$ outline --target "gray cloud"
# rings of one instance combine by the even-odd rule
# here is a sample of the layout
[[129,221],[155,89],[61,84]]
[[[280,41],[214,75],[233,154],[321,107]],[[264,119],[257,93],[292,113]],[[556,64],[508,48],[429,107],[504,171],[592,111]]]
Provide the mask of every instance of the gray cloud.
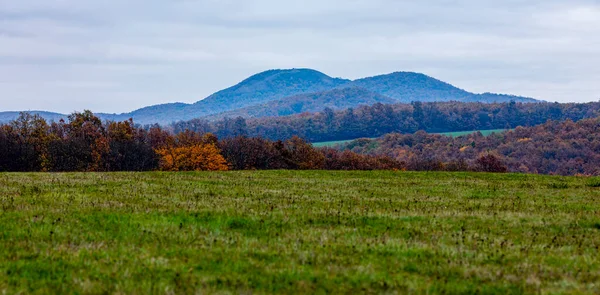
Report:
[[107,112],[124,112],[152,104],[178,101],[193,102],[257,72],[271,68],[310,67],[338,77],[356,78],[402,70],[423,72],[475,92],[489,91],[524,95],[555,101],[590,101],[599,99],[600,55],[600,2],[580,0],[567,1],[549,0],[461,1],[439,0],[421,1],[375,0],[315,0],[293,1],[253,0],[93,1],[59,0],[0,0],[0,110],[41,109],[64,112],[86,109]]

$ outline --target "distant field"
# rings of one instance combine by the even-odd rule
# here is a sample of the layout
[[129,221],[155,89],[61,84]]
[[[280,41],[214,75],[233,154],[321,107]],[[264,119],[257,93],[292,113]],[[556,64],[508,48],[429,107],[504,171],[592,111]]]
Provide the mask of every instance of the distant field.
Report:
[[[353,141],[357,139],[353,139],[351,140],[335,141],[323,142],[313,143],[314,148],[315,147],[331,147],[335,146],[339,144],[345,144]],[[456,132],[438,133],[433,133],[447,136],[456,137],[467,135],[468,135],[479,131],[461,131],[463,132]],[[478,132],[481,132],[484,136],[488,136],[494,133],[500,133],[508,130],[504,129],[495,129],[493,130],[481,130]],[[377,139],[375,138],[369,138],[372,139]]]
[[506,174],[379,172],[312,172],[273,171],[269,172],[57,174],[0,174],[0,294],[119,293],[123,294],[266,293],[339,293],[528,294],[600,294],[600,179]]
[[[462,131],[464,132],[456,132],[440,133],[436,133],[438,134],[453,137],[457,137],[472,134],[479,131]],[[483,136],[488,136],[495,133],[501,133],[505,131],[507,131],[507,129],[495,129],[493,130],[480,130],[479,132],[481,132]]]
[[[319,147],[332,147],[337,145],[349,143],[357,139],[352,139],[354,140],[349,140],[335,141],[323,142],[313,143],[311,144],[315,147],[321,148]],[[371,139],[376,139],[374,138],[368,138]]]

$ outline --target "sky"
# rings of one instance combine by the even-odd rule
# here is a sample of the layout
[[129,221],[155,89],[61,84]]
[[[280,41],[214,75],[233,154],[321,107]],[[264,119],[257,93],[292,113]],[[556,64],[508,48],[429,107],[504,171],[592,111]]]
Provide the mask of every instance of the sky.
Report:
[[400,71],[421,72],[473,92],[508,93],[561,102],[584,102],[600,100],[600,0],[428,0],[414,1],[392,0],[112,0],[0,0],[0,111],[43,110],[66,113],[88,109],[97,112],[122,113],[150,105],[171,102],[193,103],[219,90],[229,87],[254,74],[268,69],[313,68],[331,76],[353,79]]

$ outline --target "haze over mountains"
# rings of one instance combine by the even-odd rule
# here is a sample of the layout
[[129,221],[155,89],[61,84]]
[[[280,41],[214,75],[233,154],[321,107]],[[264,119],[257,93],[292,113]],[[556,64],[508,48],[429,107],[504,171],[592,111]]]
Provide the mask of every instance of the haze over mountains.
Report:
[[[290,115],[306,112],[317,112],[326,108],[343,109],[363,105],[401,103],[409,103],[413,101],[454,101],[491,103],[496,102],[507,102],[513,100],[517,102],[539,102],[534,99],[525,97],[487,93],[475,94],[423,74],[410,72],[401,72],[355,80],[350,80],[330,77],[320,72],[309,69],[291,69],[287,70],[271,70],[254,75],[236,85],[218,92],[193,104],[173,103],[150,106],[122,114],[96,114],[104,120],[126,120],[132,117],[137,124],[167,124],[173,122],[198,118],[217,119],[225,117],[257,117]],[[30,113],[38,113],[48,120],[58,120],[67,116],[55,113],[34,111]],[[18,112],[0,112],[0,122],[10,121],[18,117]]]

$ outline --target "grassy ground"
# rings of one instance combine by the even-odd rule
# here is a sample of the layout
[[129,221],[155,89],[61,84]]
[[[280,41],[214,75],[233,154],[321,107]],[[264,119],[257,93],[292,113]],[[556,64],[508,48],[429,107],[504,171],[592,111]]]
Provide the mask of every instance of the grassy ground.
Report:
[[275,172],[74,174],[0,174],[0,294],[103,293],[167,294],[192,293],[431,293],[513,294],[530,293],[600,293],[600,179],[505,174],[374,172]]
[[[355,140],[356,139],[352,139],[353,140],[330,141],[328,142],[322,142],[312,143],[313,146],[318,148],[323,147],[333,147],[337,145],[349,143]],[[368,138],[372,140],[375,139],[377,138]]]
[[[453,137],[458,137],[466,135],[469,135],[474,133],[478,131],[463,131],[461,132],[455,132],[439,133],[437,134]],[[481,132],[483,136],[488,136],[495,133],[501,133],[508,130],[505,129],[497,129],[493,130],[482,130],[478,132]]]
[[[353,140],[331,141],[327,142],[323,142],[313,143],[314,148],[315,147],[333,147],[340,144],[344,144],[349,143],[355,140],[354,138]],[[433,133],[452,137],[457,137],[472,134],[479,131],[460,131],[462,132]],[[506,129],[497,129],[493,130],[480,130],[479,132],[481,132],[483,136],[488,136],[495,133],[500,133],[506,131]],[[377,139],[375,138],[369,138],[372,139]]]

